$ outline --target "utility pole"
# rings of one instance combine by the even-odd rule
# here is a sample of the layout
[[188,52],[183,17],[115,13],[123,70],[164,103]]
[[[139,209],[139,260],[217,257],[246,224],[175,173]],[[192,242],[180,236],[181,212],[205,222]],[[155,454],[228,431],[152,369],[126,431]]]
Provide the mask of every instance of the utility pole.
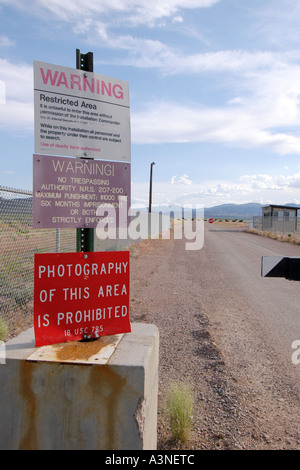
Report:
[[153,165],[155,165],[154,161],[153,163],[152,161],[150,168],[150,181],[149,198],[149,213],[151,213],[152,203],[152,181],[153,169]]
[[[77,252],[94,252],[94,228],[79,228],[75,230],[77,231],[76,238],[77,238],[76,243]],[[93,72],[93,53],[89,52],[86,54],[81,54],[79,49],[76,49],[76,68],[84,71]]]

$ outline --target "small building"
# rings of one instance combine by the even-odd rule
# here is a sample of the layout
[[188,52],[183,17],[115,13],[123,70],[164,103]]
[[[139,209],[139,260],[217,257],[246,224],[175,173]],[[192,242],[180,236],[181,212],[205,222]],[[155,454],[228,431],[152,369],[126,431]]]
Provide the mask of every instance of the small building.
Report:
[[297,230],[298,214],[298,210],[300,210],[300,207],[296,206],[273,205],[270,205],[262,207],[262,230],[266,230],[278,232],[293,232]]

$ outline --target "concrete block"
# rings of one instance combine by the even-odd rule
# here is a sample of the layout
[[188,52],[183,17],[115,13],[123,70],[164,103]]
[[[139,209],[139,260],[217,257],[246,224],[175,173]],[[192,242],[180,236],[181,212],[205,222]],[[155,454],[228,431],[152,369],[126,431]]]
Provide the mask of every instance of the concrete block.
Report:
[[[103,347],[103,341],[107,343],[108,337],[87,343],[79,342],[48,346],[52,353],[47,357],[47,350],[37,358],[40,348],[34,348],[34,332],[31,328],[5,344],[6,362],[0,366],[0,449],[57,450],[155,450],[157,443],[157,407],[158,385],[159,335],[156,325],[132,323],[132,332],[126,334],[117,342],[106,362],[98,364],[96,349]],[[92,353],[94,360],[90,362],[86,360]]]

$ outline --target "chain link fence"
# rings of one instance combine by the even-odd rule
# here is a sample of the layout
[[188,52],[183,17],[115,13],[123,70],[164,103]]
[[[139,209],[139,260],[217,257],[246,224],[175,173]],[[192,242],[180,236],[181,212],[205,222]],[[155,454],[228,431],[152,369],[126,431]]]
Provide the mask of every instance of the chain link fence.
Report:
[[76,251],[76,230],[42,229],[37,230],[32,228],[32,192],[0,186],[0,238],[1,242],[0,265],[0,321],[8,326],[8,337],[14,336],[28,327],[33,326],[33,298],[34,276],[34,254],[61,251]]
[[256,229],[270,232],[281,235],[289,235],[297,237],[300,237],[300,220],[298,220],[298,217],[272,216],[262,217],[258,216],[253,218],[253,228]]
[[[8,339],[33,326],[33,301],[34,279],[34,253],[76,252],[76,229],[32,229],[32,192],[0,186],[0,238],[1,242],[0,263],[0,328],[4,323],[8,328]],[[95,251],[110,251],[126,249],[129,244],[129,240],[99,240],[95,235]]]

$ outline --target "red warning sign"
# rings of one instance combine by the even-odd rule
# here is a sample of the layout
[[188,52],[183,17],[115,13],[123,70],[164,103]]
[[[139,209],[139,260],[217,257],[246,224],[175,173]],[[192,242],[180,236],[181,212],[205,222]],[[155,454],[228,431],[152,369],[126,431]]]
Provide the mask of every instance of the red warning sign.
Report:
[[129,288],[130,280],[129,251],[115,252],[102,252],[39,254],[35,254],[34,281],[34,326],[36,347],[63,342],[130,332],[129,307]]

